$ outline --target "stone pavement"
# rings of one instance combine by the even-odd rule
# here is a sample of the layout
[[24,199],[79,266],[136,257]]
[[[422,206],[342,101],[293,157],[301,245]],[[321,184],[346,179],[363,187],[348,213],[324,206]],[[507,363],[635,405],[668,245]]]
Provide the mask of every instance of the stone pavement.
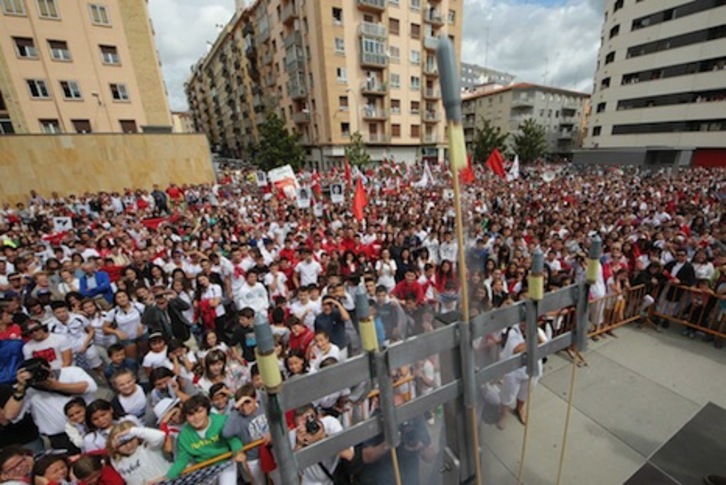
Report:
[[[619,338],[608,337],[596,342],[589,341],[589,349],[585,356],[590,366],[577,368],[574,398],[562,483],[596,485],[621,484],[637,471],[646,461],[709,401],[726,408],[726,349],[717,349],[699,339],[691,340],[680,335],[681,328],[672,328],[661,333],[631,325],[615,331]],[[545,365],[545,372],[533,394],[524,473],[524,484],[552,484],[556,482],[572,367],[570,361],[558,355],[551,357]],[[496,429],[492,409],[485,409],[480,438],[483,445],[485,484],[504,485],[515,483],[520,460],[524,428],[512,414],[504,431]],[[726,474],[725,470],[703,470],[703,474]]]

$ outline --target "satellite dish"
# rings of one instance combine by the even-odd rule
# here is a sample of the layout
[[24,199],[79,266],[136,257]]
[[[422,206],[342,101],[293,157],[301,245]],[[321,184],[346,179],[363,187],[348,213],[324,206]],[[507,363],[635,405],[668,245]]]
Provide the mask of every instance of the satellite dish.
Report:
[[555,171],[549,170],[545,172],[544,172],[541,177],[544,182],[549,183],[553,181],[556,177]]

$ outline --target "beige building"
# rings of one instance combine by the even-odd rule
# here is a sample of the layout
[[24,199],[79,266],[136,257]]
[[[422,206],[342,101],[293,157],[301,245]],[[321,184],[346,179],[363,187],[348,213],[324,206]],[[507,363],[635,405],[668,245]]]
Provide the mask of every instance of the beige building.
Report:
[[146,0],[0,0],[0,134],[75,133],[101,132],[112,133],[150,131],[171,131],[172,122]]
[[463,0],[258,0],[249,7],[238,11],[221,33],[207,55],[194,66],[187,87],[187,95],[197,130],[208,135],[212,148],[224,156],[253,157],[251,150],[258,138],[258,126],[264,121],[269,110],[277,112],[286,122],[288,127],[301,133],[311,161],[322,167],[341,161],[352,133],[360,131],[374,161],[392,157],[399,161],[411,161],[424,156],[438,157],[445,142],[445,125],[435,58],[436,36],[449,35],[460,53]]
[[194,123],[191,113],[187,111],[181,112],[172,111],[172,121],[173,127],[172,131],[175,133],[196,133],[196,129]]
[[477,126],[481,126],[484,119],[489,120],[493,126],[499,127],[502,132],[511,134],[508,141],[512,143],[512,135],[516,133],[520,124],[527,119],[532,119],[544,128],[550,154],[564,156],[568,156],[581,145],[583,123],[587,110],[589,94],[526,83],[519,83],[501,88],[484,88],[477,92],[466,94],[463,99],[464,127],[465,138],[468,148],[473,143]]
[[585,147],[591,150],[577,154],[577,161],[615,161],[623,163],[671,164],[710,164],[718,159],[726,160],[726,2],[714,0],[670,0],[648,1],[607,1],[592,100],[592,111]]

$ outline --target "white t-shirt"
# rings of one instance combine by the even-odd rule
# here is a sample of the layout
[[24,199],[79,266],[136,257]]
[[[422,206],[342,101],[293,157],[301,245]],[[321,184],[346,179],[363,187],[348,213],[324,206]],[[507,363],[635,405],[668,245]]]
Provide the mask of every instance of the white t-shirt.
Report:
[[[63,409],[66,403],[76,396],[69,396],[52,392],[40,391],[32,387],[28,389],[19,414],[12,422],[19,422],[27,412],[30,412],[33,420],[36,424],[41,434],[52,435],[63,433],[65,429],[66,419]],[[86,382],[88,387],[85,393],[81,395],[87,403],[91,402],[97,389],[95,381],[82,368],[72,366],[60,369],[58,379],[60,383],[69,383]]]
[[[333,481],[329,478],[317,462],[316,464],[306,468],[302,472],[302,476],[301,485],[332,485]],[[343,428],[340,422],[335,418],[331,416],[321,416],[319,420],[324,430],[325,436],[331,436],[341,432]],[[339,454],[335,454],[320,461],[331,474],[332,474],[337,466],[340,459]],[[296,442],[296,430],[292,430],[290,434],[290,441],[294,449]]]
[[251,286],[247,283],[241,286],[236,295],[236,304],[238,309],[240,310],[246,307],[251,307],[256,313],[268,311],[269,305],[269,298],[266,288],[260,283],[258,282]]
[[327,352],[323,353],[317,345],[313,346],[310,358],[310,366],[316,370],[320,370],[320,363],[324,360],[331,357],[336,359],[339,364],[344,360],[341,355],[341,351],[337,345],[331,343],[329,348]]
[[271,273],[266,274],[264,278],[264,284],[269,291],[271,298],[282,295],[283,296],[287,294],[287,277],[283,273],[278,271],[277,276],[277,283],[273,286],[274,279],[274,275]]
[[55,333],[51,333],[45,340],[41,341],[29,340],[23,347],[23,355],[26,360],[32,358],[45,358],[53,369],[57,370],[62,368],[62,351],[71,350],[71,344],[65,335]]
[[138,326],[141,322],[141,318],[144,312],[145,308],[143,304],[136,302],[131,302],[129,309],[127,311],[119,307],[115,307],[106,314],[106,321],[113,323],[114,321],[116,324],[118,329],[126,334],[129,339],[136,338]]
[[164,347],[163,352],[157,352],[149,351],[144,357],[142,363],[142,367],[154,369],[160,367],[165,367],[173,371],[173,364],[169,359],[167,355],[167,347]]
[[130,415],[143,417],[146,411],[147,402],[147,398],[141,386],[137,384],[135,390],[130,396],[123,396],[119,394],[117,397],[119,402],[126,414]]
[[379,260],[376,264],[375,268],[378,275],[377,285],[383,285],[390,291],[396,286],[395,277],[397,267],[396,262],[392,260],[387,261]]
[[90,326],[90,322],[83,316],[71,312],[69,318],[65,324],[61,322],[56,318],[53,319],[50,324],[53,333],[61,334],[66,336],[74,353],[78,353],[88,336],[86,328]]
[[291,313],[299,319],[303,321],[304,325],[311,330],[314,330],[314,325],[315,317],[322,312],[320,302],[314,302],[310,299],[304,306],[299,300],[294,302],[290,306]]
[[[201,295],[202,300],[207,300],[215,298],[222,298],[222,291],[221,287],[217,284],[212,283]],[[220,304],[215,307],[215,313],[217,317],[225,315],[225,309],[221,301]]]
[[321,265],[317,261],[313,260],[308,263],[307,261],[303,260],[296,265],[294,270],[299,276],[301,286],[306,286],[312,284],[317,284],[319,275],[321,274],[323,270]]

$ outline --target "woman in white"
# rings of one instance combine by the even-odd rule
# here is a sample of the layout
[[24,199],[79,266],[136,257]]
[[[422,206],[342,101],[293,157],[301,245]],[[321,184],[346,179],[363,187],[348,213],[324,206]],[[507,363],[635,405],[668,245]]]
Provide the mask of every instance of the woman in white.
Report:
[[72,271],[65,269],[60,271],[60,276],[61,280],[58,286],[58,290],[64,298],[66,294],[72,292],[79,292],[79,279],[75,277]]
[[82,302],[81,307],[82,314],[87,318],[90,323],[90,327],[94,329],[93,340],[93,344],[102,360],[107,365],[110,361],[107,351],[108,347],[116,343],[119,339],[113,334],[108,334],[104,332],[103,327],[106,320],[106,313],[102,311],[96,302],[91,299],[87,299]]
[[183,279],[175,279],[171,285],[171,289],[177,293],[180,299],[189,305],[189,309],[181,312],[188,322],[194,322],[194,293],[188,280],[185,278]]
[[115,307],[106,314],[106,319],[103,326],[103,332],[107,335],[115,335],[118,339],[120,344],[124,346],[127,357],[134,359],[143,354],[145,349],[138,348],[143,339],[146,334],[145,326],[141,323],[141,318],[146,307],[142,304],[131,300],[127,292],[120,290],[115,293],[114,298]]
[[375,269],[378,275],[377,285],[386,286],[387,292],[391,292],[395,286],[395,276],[397,268],[396,262],[391,257],[389,249],[384,249],[381,254],[381,259],[377,261]]
[[196,279],[197,283],[194,306],[202,313],[200,306],[207,305],[214,310],[215,317],[214,324],[215,329],[221,338],[224,334],[227,320],[226,311],[222,303],[223,299],[222,289],[220,285],[211,283],[207,275],[200,273]]

